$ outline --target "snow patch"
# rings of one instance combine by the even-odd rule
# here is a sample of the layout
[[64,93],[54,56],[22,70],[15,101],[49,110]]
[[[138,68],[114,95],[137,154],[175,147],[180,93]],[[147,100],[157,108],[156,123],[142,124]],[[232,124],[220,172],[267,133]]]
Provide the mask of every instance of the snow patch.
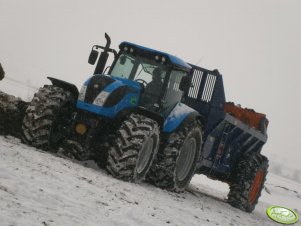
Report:
[[[204,176],[196,175],[193,179],[187,191],[179,194],[165,191],[148,184],[133,184],[114,179],[103,170],[86,167],[81,164],[21,144],[19,140],[11,137],[5,138],[0,136],[0,219],[1,225],[28,226],[36,225],[47,226],[67,226],[86,225],[90,226],[109,225],[145,225],[149,226],[166,225],[225,225],[238,226],[261,225],[276,225],[264,214],[268,205],[282,204],[282,202],[296,199],[296,190],[300,195],[300,185],[273,175],[269,175],[267,187],[271,190],[271,196],[263,190],[263,196],[254,212],[250,214],[241,211],[232,207],[226,203],[228,185],[208,179]],[[300,209],[300,202],[287,202],[287,207]],[[289,190],[281,188],[285,185]]]

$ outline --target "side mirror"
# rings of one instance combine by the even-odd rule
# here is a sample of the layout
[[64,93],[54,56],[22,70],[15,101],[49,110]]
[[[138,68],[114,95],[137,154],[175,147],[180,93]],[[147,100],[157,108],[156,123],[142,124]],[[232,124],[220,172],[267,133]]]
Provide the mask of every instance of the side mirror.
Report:
[[184,92],[188,91],[189,87],[190,89],[190,84],[191,82],[190,77],[186,75],[187,76],[183,76],[180,82],[179,89]]
[[97,51],[93,49],[92,49],[88,59],[88,63],[92,65],[94,65],[97,59],[98,55],[98,51]]

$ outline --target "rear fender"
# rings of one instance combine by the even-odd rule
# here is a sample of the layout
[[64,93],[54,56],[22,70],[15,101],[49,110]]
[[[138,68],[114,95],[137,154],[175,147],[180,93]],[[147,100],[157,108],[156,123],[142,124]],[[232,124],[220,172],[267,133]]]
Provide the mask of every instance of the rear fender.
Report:
[[75,99],[77,99],[79,94],[79,92],[76,86],[75,85],[62,80],[57,79],[52,77],[47,77],[52,83],[53,85],[64,89],[65,90],[67,90],[71,92]]
[[183,125],[183,124],[188,123],[192,120],[199,120],[201,117],[199,113],[193,109],[182,103],[178,103],[170,113],[164,122],[163,131],[163,132],[170,133],[175,131]]
[[141,107],[136,107],[138,108],[129,108],[125,109],[118,113],[117,118],[120,119],[121,119],[132,113],[137,113],[143,115],[156,121],[160,127],[161,128],[163,128],[164,120],[164,119],[161,115],[154,112],[149,111]]

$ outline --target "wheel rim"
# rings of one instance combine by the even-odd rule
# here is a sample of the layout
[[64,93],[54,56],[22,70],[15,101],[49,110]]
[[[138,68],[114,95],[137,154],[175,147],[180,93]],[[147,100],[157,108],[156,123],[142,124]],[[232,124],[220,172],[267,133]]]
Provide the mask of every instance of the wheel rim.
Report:
[[179,181],[183,181],[189,174],[193,164],[195,156],[196,150],[196,140],[195,138],[191,138],[186,142],[185,142],[180,152],[180,154],[177,161],[176,171],[177,175]]
[[249,200],[251,204],[253,204],[257,198],[261,188],[263,182],[264,176],[264,172],[261,168],[261,170],[258,170],[255,176],[252,184],[251,187],[249,195]]
[[154,139],[150,137],[144,145],[142,149],[139,154],[139,158],[137,159],[137,163],[136,170],[138,174],[142,173],[147,166],[152,155],[152,152],[154,144]]

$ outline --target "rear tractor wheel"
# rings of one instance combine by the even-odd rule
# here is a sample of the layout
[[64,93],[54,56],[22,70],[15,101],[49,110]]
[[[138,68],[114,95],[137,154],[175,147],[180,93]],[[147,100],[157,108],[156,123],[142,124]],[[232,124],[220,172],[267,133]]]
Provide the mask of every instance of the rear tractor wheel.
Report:
[[247,212],[252,212],[254,209],[257,203],[262,191],[266,177],[268,168],[268,159],[264,156],[259,153],[249,153],[242,157],[241,161],[239,162],[237,167],[233,175],[233,180],[230,185],[230,191],[228,195],[228,203],[233,206]]
[[161,188],[176,192],[181,192],[185,190],[189,184],[194,173],[196,168],[197,161],[199,158],[201,150],[202,138],[201,126],[197,121],[193,121],[192,123],[185,125],[178,131],[170,134],[166,142],[159,153],[147,177],[148,181]]
[[132,113],[122,123],[119,129],[116,131],[114,139],[112,139],[108,152],[107,164],[106,167],[107,171],[115,177],[123,180],[138,183],[143,180],[148,172],[157,153],[159,145],[159,127],[156,121],[155,121],[142,115]]

